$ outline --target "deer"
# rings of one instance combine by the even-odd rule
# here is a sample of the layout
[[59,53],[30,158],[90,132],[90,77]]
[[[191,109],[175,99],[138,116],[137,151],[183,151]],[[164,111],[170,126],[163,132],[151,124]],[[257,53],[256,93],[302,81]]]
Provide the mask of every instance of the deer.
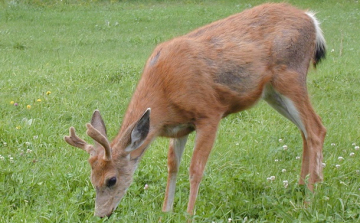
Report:
[[315,112],[310,101],[306,83],[308,70],[312,64],[314,68],[326,55],[326,44],[319,22],[312,11],[299,9],[287,3],[266,3],[201,27],[187,34],[162,43],[157,46],[147,61],[125,113],[120,130],[112,141],[108,141],[106,127],[99,111],[95,109],[90,123],[86,124],[87,133],[95,142],[91,145],[76,135],[74,126],[69,128],[69,135],[64,138],[68,144],[86,151],[90,156],[88,161],[91,167],[91,182],[96,191],[95,206],[95,215],[101,217],[109,217],[119,204],[133,180],[133,175],[142,157],[153,140],[158,137],[170,138],[169,148],[167,156],[168,176],[162,211],[167,212],[172,211],[173,207],[177,177],[181,160],[189,133],[196,132],[195,143],[189,168],[189,177],[190,189],[187,212],[190,216],[194,214],[195,204],[206,164],[215,141],[220,121],[227,116],[250,108],[263,99],[278,112],[297,126],[301,133],[303,144],[303,152],[299,184],[303,185],[313,192],[315,184],[323,181],[322,165],[324,140],[326,131],[321,119]]

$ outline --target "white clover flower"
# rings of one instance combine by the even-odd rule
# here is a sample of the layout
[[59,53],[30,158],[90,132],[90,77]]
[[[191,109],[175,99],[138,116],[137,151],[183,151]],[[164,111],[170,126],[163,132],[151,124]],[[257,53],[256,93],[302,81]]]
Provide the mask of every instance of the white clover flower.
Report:
[[7,143],[5,142],[2,143],[4,144],[2,145],[7,146]]
[[27,146],[30,146],[31,144],[31,142],[25,142],[26,147]]
[[286,169],[282,169],[282,173],[285,173],[286,171]]
[[356,143],[352,143],[352,146],[356,146]]
[[360,148],[359,146],[355,146],[354,148],[355,150],[359,150]]
[[351,151],[350,156],[354,156],[355,154],[356,153],[352,152]]
[[145,184],[144,189],[145,190],[147,190],[149,186],[147,185],[149,184]]
[[280,160],[276,159],[273,161],[277,162]]
[[228,218],[228,221],[229,223],[233,221],[232,220],[231,218]]
[[12,163],[14,162],[13,157],[10,156],[9,159],[11,164]]
[[275,176],[271,176],[266,179],[269,181],[274,181],[275,180]]
[[323,168],[326,167],[326,163],[322,163],[322,166]]
[[34,135],[36,136],[33,136],[33,139],[38,139],[38,135]]
[[236,146],[240,145],[238,144],[240,143],[235,143]]
[[300,156],[296,156],[296,160],[299,160],[300,158]]
[[340,168],[340,165],[338,164],[335,165],[336,168]]
[[288,186],[288,182],[289,181],[285,180],[283,182],[284,187],[287,188]]
[[283,145],[283,150],[287,150],[288,148],[288,146],[287,145]]
[[336,144],[335,143],[331,143],[331,146],[335,146]]
[[334,52],[336,50],[332,49],[331,48],[331,52]]
[[340,161],[344,160],[344,158],[340,156],[341,157],[338,157],[339,162]]
[[33,151],[31,149],[27,149],[26,153],[31,153]]
[[5,159],[1,154],[0,156],[0,160],[4,160]]
[[280,137],[279,142],[283,142],[283,138],[282,140]]

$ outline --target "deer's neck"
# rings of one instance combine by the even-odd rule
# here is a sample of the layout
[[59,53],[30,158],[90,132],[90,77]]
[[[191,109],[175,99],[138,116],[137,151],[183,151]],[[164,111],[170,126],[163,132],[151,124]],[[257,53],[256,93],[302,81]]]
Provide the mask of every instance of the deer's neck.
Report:
[[[127,133],[128,135],[129,128],[139,121],[139,120],[147,109],[147,108],[151,108],[150,123],[150,130],[149,137],[154,137],[157,135],[155,126],[157,126],[156,122],[153,118],[158,110],[159,110],[158,105],[158,101],[159,97],[158,92],[153,89],[154,85],[148,83],[150,82],[143,77],[140,81],[135,91],[124,116],[122,125],[119,132],[111,144],[113,145],[117,144]],[[145,141],[150,142],[153,140],[151,139]]]

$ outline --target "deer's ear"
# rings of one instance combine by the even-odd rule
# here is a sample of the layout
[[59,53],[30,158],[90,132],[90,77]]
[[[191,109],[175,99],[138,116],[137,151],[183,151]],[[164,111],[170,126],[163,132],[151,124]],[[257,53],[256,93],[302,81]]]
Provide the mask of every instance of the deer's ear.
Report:
[[[92,116],[91,123],[92,126],[106,138],[107,138],[107,132],[106,127],[99,111],[100,110],[95,110]],[[102,145],[95,140],[94,139],[95,147],[96,148],[98,148]]]
[[142,144],[146,138],[149,132],[150,126],[150,112],[151,110],[152,109],[148,108],[143,115],[136,123],[133,128],[130,135],[130,144],[126,147],[125,151],[127,152],[131,152],[139,148]]
[[103,135],[106,137],[107,137],[107,132],[106,127],[99,111],[100,110],[95,110],[92,117],[91,121],[91,125],[96,129]]

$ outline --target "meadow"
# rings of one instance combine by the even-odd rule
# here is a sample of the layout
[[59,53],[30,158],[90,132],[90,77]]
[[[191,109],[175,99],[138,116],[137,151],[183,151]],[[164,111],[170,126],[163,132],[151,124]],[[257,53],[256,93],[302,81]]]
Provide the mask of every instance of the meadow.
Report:
[[[264,2],[260,0],[234,0],[210,1],[192,0],[170,1],[152,1],[23,0],[1,0],[0,5],[0,222],[185,222],[188,216],[186,212],[189,190],[188,168],[192,153],[194,134],[188,140],[179,173],[173,213],[162,213],[161,209],[166,185],[168,139],[160,138],[153,142],[143,158],[134,176],[134,182],[111,218],[103,219],[93,216],[95,192],[89,180],[90,167],[87,161],[88,154],[65,143],[63,139],[71,125],[76,128],[78,135],[90,142],[92,141],[85,133],[85,124],[90,121],[93,110],[99,109],[107,125],[109,138],[114,137],[120,127],[125,110],[148,57],[158,43],[186,33],[198,27]],[[223,120],[200,187],[193,222],[360,222],[360,106],[360,68],[359,63],[360,47],[360,6],[358,0],[286,0],[290,3],[304,9],[309,8],[316,12],[327,41],[327,58],[315,69],[311,68],[307,80],[312,103],[327,129],[327,135],[324,146],[324,182],[316,185],[314,195],[298,185],[301,164],[302,142],[299,130],[262,101],[252,109],[228,117]]]

